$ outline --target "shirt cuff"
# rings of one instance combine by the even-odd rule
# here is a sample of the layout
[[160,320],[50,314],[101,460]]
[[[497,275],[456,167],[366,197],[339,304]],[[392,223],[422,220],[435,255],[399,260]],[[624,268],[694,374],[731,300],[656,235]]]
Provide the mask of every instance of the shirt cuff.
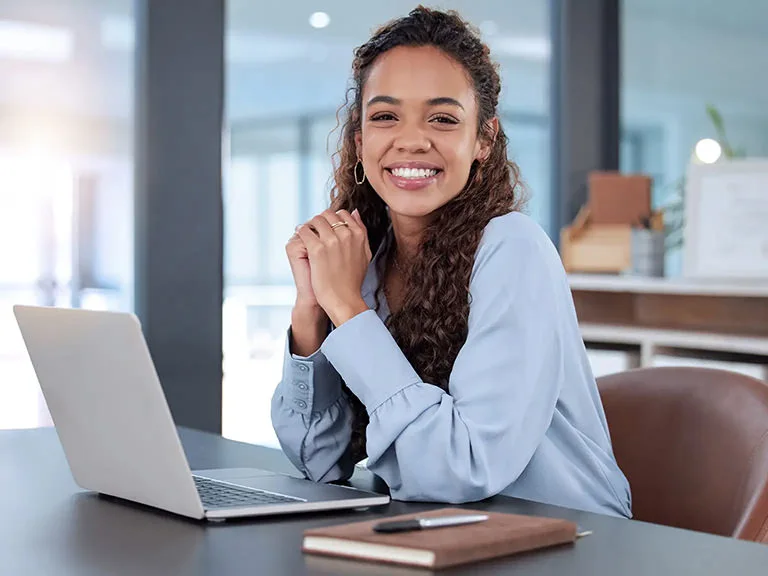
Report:
[[340,398],[342,392],[341,383],[338,373],[320,349],[307,357],[291,354],[290,350],[291,332],[289,327],[286,340],[282,380],[284,401],[294,410],[305,415],[309,415],[313,412],[321,412],[326,410]]
[[335,368],[350,389],[366,407],[369,414],[389,398],[408,386],[421,382],[420,377],[413,368],[382,321],[373,310],[367,310],[347,321],[330,333],[321,346],[322,352]]

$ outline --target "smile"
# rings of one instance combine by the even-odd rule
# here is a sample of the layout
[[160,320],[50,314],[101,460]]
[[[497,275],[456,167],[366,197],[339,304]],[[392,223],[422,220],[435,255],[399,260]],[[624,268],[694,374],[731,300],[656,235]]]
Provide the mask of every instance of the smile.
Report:
[[434,169],[405,168],[404,168],[395,168],[391,170],[392,174],[398,177],[410,179],[418,179],[431,178],[437,174],[438,170]]
[[398,188],[406,190],[416,190],[425,188],[436,182],[438,177],[442,173],[442,169],[431,167],[420,167],[396,166],[385,169],[392,184]]

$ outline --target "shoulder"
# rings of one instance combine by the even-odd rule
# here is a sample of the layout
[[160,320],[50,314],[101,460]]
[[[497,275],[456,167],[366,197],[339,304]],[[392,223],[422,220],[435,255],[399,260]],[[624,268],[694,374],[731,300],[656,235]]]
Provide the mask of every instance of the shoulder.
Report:
[[520,212],[511,212],[491,219],[485,228],[476,254],[473,275],[486,269],[505,275],[511,274],[516,275],[524,270],[528,274],[541,273],[550,277],[564,275],[561,260],[557,250],[547,234],[537,222],[530,217]]
[[517,327],[519,322],[555,326],[568,317],[565,313],[571,295],[567,277],[557,250],[546,233],[537,222],[525,214],[515,212],[494,218],[487,224],[477,250],[470,280],[470,323],[490,324],[510,322]]

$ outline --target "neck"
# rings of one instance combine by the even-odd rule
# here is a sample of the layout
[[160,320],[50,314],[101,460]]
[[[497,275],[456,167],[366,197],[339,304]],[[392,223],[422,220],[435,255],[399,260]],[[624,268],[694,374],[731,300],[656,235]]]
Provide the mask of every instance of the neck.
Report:
[[407,262],[412,260],[418,252],[421,240],[426,224],[425,220],[415,218],[402,216],[392,213],[391,214],[392,225],[398,258],[402,262]]

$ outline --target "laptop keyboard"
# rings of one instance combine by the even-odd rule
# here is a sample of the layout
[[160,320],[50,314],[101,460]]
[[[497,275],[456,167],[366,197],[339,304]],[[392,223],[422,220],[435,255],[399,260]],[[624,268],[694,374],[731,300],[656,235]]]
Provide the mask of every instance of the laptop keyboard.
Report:
[[266,491],[234,485],[198,476],[193,476],[194,481],[202,502],[206,508],[242,507],[270,504],[298,502],[305,502],[305,500]]

